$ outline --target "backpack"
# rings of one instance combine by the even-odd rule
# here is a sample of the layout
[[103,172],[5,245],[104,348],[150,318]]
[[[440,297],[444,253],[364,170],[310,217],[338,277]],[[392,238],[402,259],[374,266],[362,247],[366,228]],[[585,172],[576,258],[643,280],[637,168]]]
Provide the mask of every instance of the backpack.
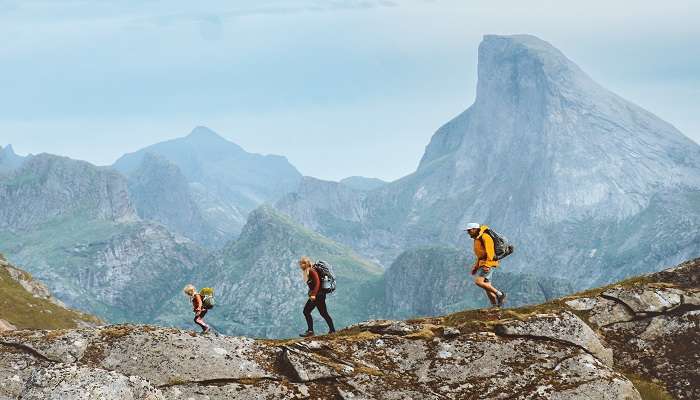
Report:
[[200,295],[202,298],[202,304],[203,308],[208,310],[211,309],[215,307],[214,294],[214,290],[211,288],[204,288],[200,291]]
[[489,228],[484,231],[493,239],[494,245],[494,249],[495,255],[494,260],[500,260],[508,256],[513,253],[514,247],[507,238],[507,237],[500,235],[491,229]]
[[326,293],[333,293],[336,289],[336,279],[332,270],[331,265],[324,261],[319,260],[314,266],[319,275],[321,282],[321,289]]

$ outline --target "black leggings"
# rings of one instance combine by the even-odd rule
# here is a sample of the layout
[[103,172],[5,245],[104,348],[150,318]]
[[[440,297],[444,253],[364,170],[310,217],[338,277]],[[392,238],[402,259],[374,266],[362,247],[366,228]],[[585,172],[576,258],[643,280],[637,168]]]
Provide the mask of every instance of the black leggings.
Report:
[[303,311],[307,324],[308,331],[313,331],[313,319],[311,313],[314,308],[318,308],[320,314],[324,319],[328,325],[330,333],[335,331],[333,321],[327,310],[326,303],[326,293],[319,292],[317,296],[315,301],[309,299],[306,304]]
[[195,314],[194,320],[195,324],[196,324],[201,327],[203,331],[209,328],[209,326],[205,323],[203,319],[207,313],[208,309],[203,309],[198,316]]

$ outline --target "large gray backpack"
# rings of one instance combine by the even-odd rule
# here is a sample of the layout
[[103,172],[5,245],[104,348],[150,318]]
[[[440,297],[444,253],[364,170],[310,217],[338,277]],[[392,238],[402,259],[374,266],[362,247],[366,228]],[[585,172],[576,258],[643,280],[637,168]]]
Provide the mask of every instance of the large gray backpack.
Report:
[[331,265],[324,261],[318,260],[314,266],[314,267],[318,273],[321,281],[321,289],[326,293],[333,293],[336,289],[336,279],[332,270]]
[[495,260],[500,260],[508,256],[513,253],[514,247],[507,238],[507,237],[500,235],[491,229],[490,228],[485,230],[485,233],[492,237],[494,244]]

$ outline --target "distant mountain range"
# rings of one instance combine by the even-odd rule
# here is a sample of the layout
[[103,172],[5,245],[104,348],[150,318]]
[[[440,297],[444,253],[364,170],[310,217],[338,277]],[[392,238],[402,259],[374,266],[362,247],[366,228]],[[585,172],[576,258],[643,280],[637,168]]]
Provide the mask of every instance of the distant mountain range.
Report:
[[[249,153],[236,144],[226,140],[206,127],[196,127],[188,136],[152,145],[138,151],[124,155],[112,166],[133,180],[145,174],[152,174],[157,179],[158,171],[149,171],[160,166],[148,159],[148,155],[156,156],[172,164],[180,171],[172,171],[180,177],[169,176],[168,184],[177,185],[180,194],[191,198],[208,227],[216,235],[205,240],[205,244],[220,245],[240,232],[248,213],[265,202],[272,202],[297,188],[302,176],[284,157],[272,155],[265,156]],[[189,225],[191,215],[175,215],[151,214],[157,221],[190,238],[188,230],[181,227]],[[142,208],[152,210],[163,206],[155,202],[159,197],[154,192],[155,188],[150,188],[148,193],[136,190],[134,197]],[[168,196],[172,188],[163,183],[160,196]],[[204,239],[200,231],[193,235]]]
[[495,272],[496,285],[508,292],[510,305],[533,304],[580,289],[655,270],[700,255],[700,147],[670,125],[598,85],[554,47],[534,36],[486,36],[480,47],[476,103],[435,132],[415,173],[393,182],[355,176],[336,183],[303,176],[284,157],[253,154],[204,127],[196,127],[188,136],[160,143],[123,156],[110,168],[48,154],[18,157],[10,145],[0,149],[0,252],[47,283],[56,297],[71,306],[113,321],[155,322],[181,326],[189,325],[192,311],[180,291],[185,283],[215,287],[220,305],[209,318],[223,332],[282,338],[304,329],[301,310],[306,294],[296,263],[301,254],[333,262],[339,276],[339,292],[328,301],[340,327],[369,318],[435,315],[487,304],[482,292],[473,286],[468,271],[471,241],[461,230],[467,221],[486,223],[513,240],[517,251]]

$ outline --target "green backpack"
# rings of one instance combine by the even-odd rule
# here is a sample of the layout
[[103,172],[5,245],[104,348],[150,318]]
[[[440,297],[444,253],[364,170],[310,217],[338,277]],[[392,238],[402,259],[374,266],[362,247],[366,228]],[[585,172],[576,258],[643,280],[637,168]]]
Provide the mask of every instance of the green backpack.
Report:
[[213,288],[204,288],[200,290],[200,295],[202,298],[202,307],[208,310],[214,308],[215,304],[214,296],[214,292]]

